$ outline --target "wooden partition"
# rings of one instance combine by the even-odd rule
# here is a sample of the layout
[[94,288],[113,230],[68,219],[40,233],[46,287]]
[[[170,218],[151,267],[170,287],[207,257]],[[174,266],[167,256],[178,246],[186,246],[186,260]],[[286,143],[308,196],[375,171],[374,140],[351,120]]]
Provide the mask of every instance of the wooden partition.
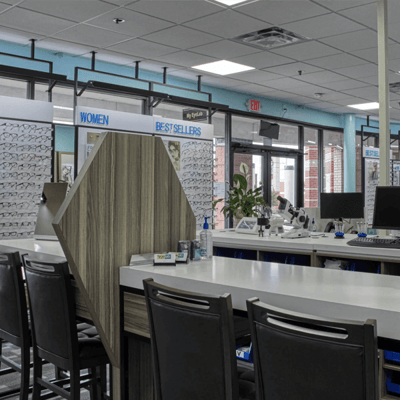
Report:
[[114,399],[119,400],[118,370],[120,363],[120,317],[119,294],[119,267],[128,265],[131,255],[176,250],[178,240],[191,240],[195,239],[196,221],[161,138],[110,132],[102,135],[86,161],[70,192],[56,216],[53,225],[80,291],[113,365],[116,378],[113,385]]

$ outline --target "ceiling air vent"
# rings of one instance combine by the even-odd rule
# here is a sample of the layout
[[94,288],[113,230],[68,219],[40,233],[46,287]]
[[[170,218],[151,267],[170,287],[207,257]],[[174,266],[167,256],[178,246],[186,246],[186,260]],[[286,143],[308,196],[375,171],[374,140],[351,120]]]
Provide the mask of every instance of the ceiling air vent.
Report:
[[300,35],[294,33],[278,27],[272,27],[270,28],[242,35],[238,37],[234,38],[235,41],[249,45],[254,47],[264,49],[262,50],[268,49],[290,45],[310,40],[310,38]]
[[389,84],[389,88],[390,92],[395,93],[396,93],[400,94],[400,82],[396,82],[396,83]]

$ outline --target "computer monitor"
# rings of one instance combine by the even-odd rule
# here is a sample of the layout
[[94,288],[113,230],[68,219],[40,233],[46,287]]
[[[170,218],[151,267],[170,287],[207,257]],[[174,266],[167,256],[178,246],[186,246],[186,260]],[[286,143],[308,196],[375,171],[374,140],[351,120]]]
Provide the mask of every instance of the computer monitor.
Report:
[[279,139],[279,132],[280,126],[277,124],[273,124],[268,122],[264,120],[260,120],[260,127],[259,136],[265,137],[273,139]]
[[379,229],[400,230],[400,187],[396,186],[381,187],[376,187],[375,203],[374,207],[373,224],[373,229]]
[[363,193],[321,193],[321,202],[320,206],[321,212],[321,219],[327,219],[350,218],[358,219],[364,217],[364,210]]

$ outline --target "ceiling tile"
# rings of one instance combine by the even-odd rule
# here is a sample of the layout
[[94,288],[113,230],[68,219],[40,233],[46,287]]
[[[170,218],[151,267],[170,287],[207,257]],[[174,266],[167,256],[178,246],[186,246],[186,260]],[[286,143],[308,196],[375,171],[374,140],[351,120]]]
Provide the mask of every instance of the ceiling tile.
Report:
[[264,20],[275,26],[319,15],[329,13],[329,10],[316,4],[304,1],[285,1],[283,6],[282,1],[270,1],[267,6],[265,0],[244,5],[237,9],[240,12],[256,18]]
[[388,32],[389,37],[394,40],[399,41],[400,41],[400,23],[395,23],[397,24],[393,24],[389,25]]
[[13,29],[2,27],[1,26],[0,33],[0,40],[11,41],[9,42],[17,43],[25,45],[30,44],[29,39],[35,39],[39,40],[43,38],[44,38],[44,36],[21,31]]
[[178,50],[172,47],[154,43],[150,42],[140,39],[132,39],[119,44],[108,47],[108,50],[114,51],[125,54],[146,58],[154,58],[170,53],[175,52]]
[[330,0],[315,0],[317,3],[322,5],[334,11],[337,11],[355,7],[375,2],[377,0],[346,0],[348,1],[338,0],[334,1]]
[[319,72],[311,73],[306,75],[298,76],[297,79],[303,81],[308,82],[312,84],[322,84],[330,82],[341,81],[344,79],[343,76],[340,75],[330,71],[321,71]]
[[[352,96],[348,99],[342,99],[331,101],[336,104],[345,106],[357,104],[361,104],[366,102],[366,100],[362,98],[360,98],[356,96]],[[353,111],[351,111],[351,110],[350,108],[348,112],[354,112],[354,108]]]
[[95,27],[87,25],[79,25],[69,29],[65,30],[53,36],[55,37],[64,40],[91,46],[100,47],[106,47],[129,38],[129,36],[124,35]]
[[327,101],[332,102],[339,100],[347,100],[352,98],[353,97],[349,95],[344,93],[336,92],[325,93],[323,91],[320,93],[324,93],[322,98],[323,101]]
[[300,87],[309,85],[305,82],[299,81],[295,79],[287,77],[288,78],[282,78],[273,80],[266,83],[266,85],[272,88],[284,90],[289,90],[294,87]]
[[377,34],[375,31],[368,29],[364,29],[358,31],[337,35],[322,39],[321,38],[321,42],[330,45],[339,49],[347,52],[351,52],[364,49],[373,47],[377,47]]
[[307,61],[313,65],[330,70],[358,65],[365,64],[365,60],[358,58],[345,53],[334,55],[311,60]]
[[226,38],[233,38],[240,35],[254,31],[265,29],[271,26],[270,24],[245,15],[232,10],[227,10],[205,17],[197,19],[184,25],[190,26],[189,27]]
[[255,48],[237,43],[229,40],[222,40],[217,42],[216,42],[193,48],[192,51],[197,53],[206,55],[214,57],[221,59],[229,59],[254,53],[260,51]]
[[20,3],[23,1],[21,0],[2,0],[2,4],[3,3],[10,5],[17,5],[15,4]]
[[314,41],[311,41],[303,43],[282,47],[284,48],[273,50],[272,52],[277,54],[295,59],[297,61],[303,61],[326,56],[340,53],[340,50],[335,49],[324,44]]
[[[165,21],[138,13],[127,9],[118,8],[108,13],[102,15],[87,22],[88,24],[119,33],[128,35],[132,37],[138,37],[173,26],[170,22]],[[117,24],[112,21],[116,18],[121,18],[125,19],[125,22],[121,24]]]
[[206,75],[203,75],[202,80],[203,83],[216,86],[223,87],[229,87],[231,88],[241,86],[249,84],[248,83],[241,81],[236,80],[238,79],[223,77],[218,77]]
[[340,91],[342,90],[358,88],[368,86],[368,83],[356,81],[357,80],[346,79],[348,80],[322,83],[324,82],[322,82],[318,84],[329,89]]
[[371,48],[357,51],[352,52],[352,54],[360,58],[362,58],[369,62],[376,63],[378,63],[378,49],[376,46],[375,48]]
[[253,71],[248,71],[234,74],[235,79],[241,80],[247,82],[258,83],[262,84],[263,82],[267,87],[268,85],[269,84],[264,82],[281,78],[279,75],[271,73],[265,71],[255,70],[251,70]]
[[231,58],[231,61],[239,63],[246,65],[249,65],[255,68],[260,69],[272,67],[277,65],[286,64],[291,62],[294,60],[269,52],[264,51],[262,52],[256,53],[245,56],[239,57]]
[[72,22],[31,11],[18,8],[13,8],[1,14],[0,15],[0,25],[35,33],[43,35],[51,35],[64,29],[71,27],[76,24]]
[[82,55],[89,52],[94,49],[91,47],[83,46],[75,43],[71,43],[59,40],[52,38],[47,38],[36,42],[36,47],[50,50],[58,52],[63,52],[75,55]]
[[120,6],[124,6],[132,3],[137,1],[139,0],[100,0],[102,1],[116,5]]
[[[389,60],[398,59],[400,59],[400,45],[398,44],[392,44],[394,45],[389,45]],[[377,53],[377,50],[376,51]]]
[[281,65],[274,67],[269,67],[268,70],[270,72],[275,73],[286,76],[291,76],[295,77],[299,76],[299,71],[303,71],[302,72],[303,75],[309,73],[321,71],[322,69],[318,67],[311,65],[299,62],[294,62],[296,63],[284,64],[286,65]]
[[95,0],[85,1],[70,0],[66,1],[56,0],[30,0],[24,2],[20,7],[31,10],[77,22],[81,22],[112,10],[116,6]]
[[[379,84],[379,79],[378,74],[377,74],[373,76],[365,77],[358,78],[358,80],[366,83],[370,85],[373,85],[378,86]],[[400,76],[395,73],[389,73],[389,83],[392,83],[400,81]]]
[[349,94],[353,96],[356,96],[360,98],[365,99],[369,101],[379,101],[379,91],[378,87],[374,86],[369,86],[371,87],[358,88],[356,89],[344,90],[343,93]]
[[144,36],[143,39],[162,44],[177,47],[183,50],[213,42],[217,41],[221,38],[215,36],[182,26],[174,26],[174,27],[158,32],[148,35]]
[[357,66],[342,68],[335,70],[336,73],[344,75],[354,79],[363,78],[361,77],[377,76],[378,74],[378,66],[374,64],[370,63],[366,64]]
[[282,27],[289,30],[313,39],[318,39],[334,35],[360,30],[364,28],[363,26],[355,22],[349,20],[335,13],[332,13],[300,21],[282,25]]
[[9,7],[10,9],[10,5],[8,4],[0,3],[0,13],[8,9]]
[[177,1],[168,1],[162,0],[160,1],[155,0],[151,1],[144,1],[136,2],[128,6],[127,7],[133,10],[149,15],[170,21],[179,24],[217,12],[221,11],[221,7],[217,5],[207,2],[191,1],[193,2]]
[[[171,64],[187,67],[191,67],[211,62],[216,61],[216,59],[203,55],[199,55],[199,54],[187,51],[180,51],[174,53],[161,56],[156,58],[159,61],[164,61]],[[201,71],[197,71],[197,74],[201,74]]]
[[[399,72],[400,70],[400,59],[396,59],[398,60],[390,60],[389,63],[389,69],[395,72]],[[399,79],[400,81],[400,77],[399,75]]]
[[339,11],[339,13],[372,29],[377,29],[377,12],[375,2],[370,4],[349,9],[343,11]]

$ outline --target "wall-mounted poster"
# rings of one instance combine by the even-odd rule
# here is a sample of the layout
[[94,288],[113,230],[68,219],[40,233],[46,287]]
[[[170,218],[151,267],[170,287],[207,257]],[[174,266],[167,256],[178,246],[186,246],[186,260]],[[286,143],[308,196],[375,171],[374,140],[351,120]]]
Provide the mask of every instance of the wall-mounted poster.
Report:
[[71,187],[74,181],[74,152],[57,152],[57,182],[64,182],[68,183],[69,187]]

